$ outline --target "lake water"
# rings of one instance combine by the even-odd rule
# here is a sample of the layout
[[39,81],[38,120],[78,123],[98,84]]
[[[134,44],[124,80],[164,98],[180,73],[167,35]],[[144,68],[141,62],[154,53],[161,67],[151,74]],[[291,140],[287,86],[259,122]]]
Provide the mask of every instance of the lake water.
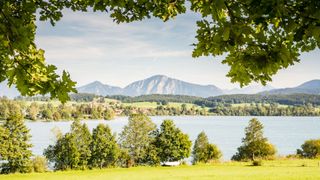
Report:
[[[236,153],[237,149],[241,144],[241,140],[244,135],[244,128],[248,125],[248,121],[254,117],[220,116],[173,116],[169,117],[159,116],[155,116],[150,118],[159,126],[164,119],[172,119],[175,123],[183,132],[187,133],[193,142],[201,131],[203,131],[207,134],[210,142],[216,144],[223,153],[223,160],[229,160],[234,153]],[[286,155],[295,153],[297,148],[300,148],[301,145],[305,140],[315,138],[320,138],[320,117],[257,117],[264,124],[264,135],[268,138],[270,142],[276,146],[279,155]],[[31,130],[33,147],[32,150],[35,155],[42,155],[43,151],[48,145],[53,144],[55,140],[54,135],[51,130],[56,127],[60,129],[64,134],[70,130],[71,120],[66,122],[27,122],[26,125]],[[108,124],[115,133],[120,133],[124,125],[127,125],[127,117],[119,117],[112,121],[96,120],[86,120],[81,122],[86,123],[91,130],[100,123]]]

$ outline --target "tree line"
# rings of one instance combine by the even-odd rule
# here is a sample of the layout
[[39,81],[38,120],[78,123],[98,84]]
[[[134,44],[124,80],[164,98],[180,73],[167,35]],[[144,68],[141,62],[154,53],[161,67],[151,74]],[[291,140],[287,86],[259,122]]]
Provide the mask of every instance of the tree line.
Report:
[[[166,104],[170,102],[185,103],[189,103],[211,108],[215,106],[217,103],[230,104],[252,103],[277,104],[295,106],[300,106],[308,104],[312,104],[314,106],[320,105],[320,95],[310,94],[243,94],[223,95],[212,97],[205,98],[201,97],[193,96],[181,95],[159,94],[153,94],[149,95],[144,95],[131,97],[131,96],[118,95],[104,96],[107,98],[117,100],[123,103],[144,102],[156,102],[160,104]],[[70,94],[71,101],[80,102],[91,102],[97,98],[103,98],[103,96],[96,95],[87,93],[79,93],[75,94]],[[50,101],[50,97],[46,96],[24,97],[16,97],[16,100],[35,101]]]
[[204,116],[208,115],[231,116],[320,116],[320,108],[309,103],[309,104],[298,106],[283,106],[274,103],[270,104],[263,104],[265,103],[258,104],[252,103],[250,104],[236,105],[219,102],[215,102],[212,108],[201,107],[194,105],[192,106],[185,104],[171,106],[170,103],[160,103],[155,107],[136,107],[133,105],[125,105],[120,102],[115,101],[105,102],[103,98],[97,98],[89,102],[74,102],[67,104],[54,104],[54,102],[44,102],[40,101],[34,102],[27,101],[11,100],[4,98],[0,98],[0,119],[6,119],[12,110],[22,111],[23,118],[31,120],[39,120],[54,121],[80,119],[101,119],[110,120],[115,118],[115,116],[129,116],[130,114],[141,113],[151,116],[168,116],[191,115],[200,115]]
[[255,104],[233,105],[220,102],[214,103],[212,108],[201,107],[194,105],[192,106],[185,104],[171,106],[170,103],[160,103],[155,107],[136,107],[133,105],[125,105],[120,102],[115,101],[105,102],[103,98],[97,98],[90,102],[74,102],[67,104],[54,104],[54,102],[44,102],[40,101],[34,102],[27,101],[11,100],[4,98],[0,98],[0,119],[6,119],[10,113],[10,111],[22,111],[23,118],[31,120],[59,121],[63,120],[84,119],[101,119],[110,120],[115,118],[115,116],[129,116],[130,114],[141,113],[151,116],[168,116],[191,115],[199,115],[204,116],[208,115],[229,116],[320,116],[320,108],[311,104],[307,104],[302,106],[282,106],[278,104]]
[[[143,166],[152,166],[165,165],[169,162],[180,162],[191,155],[193,164],[218,161],[223,154],[215,144],[211,144],[205,132],[201,132],[195,140],[193,147],[188,135],[184,133],[176,126],[172,120],[164,120],[158,129],[148,116],[141,114],[134,114],[129,117],[128,123],[117,138],[108,125],[100,124],[90,132],[86,124],[82,124],[79,120],[75,120],[71,126],[71,130],[65,134],[58,131],[56,133],[56,140],[54,144],[48,146],[44,151],[44,157],[36,156],[32,156],[29,130],[24,124],[21,114],[13,112],[0,127],[0,167],[1,173],[25,173],[33,171],[40,172],[46,171],[48,166],[48,162],[53,165],[54,170],[88,169],[99,168]],[[276,149],[263,134],[263,126],[257,119],[253,118],[245,129],[245,136],[242,140],[242,145],[237,149],[237,153],[231,157],[233,161],[252,161],[254,165],[259,165],[259,161],[266,159],[275,159]],[[296,157],[303,158],[316,158],[320,157],[320,139],[306,141],[297,152]]]
[[275,103],[284,105],[288,105],[297,106],[302,105],[311,104],[315,106],[320,105],[320,95],[310,94],[256,94],[236,94],[234,95],[224,95],[206,98],[204,101],[199,100],[201,101],[194,102],[195,104],[200,105],[204,105],[208,107],[212,106],[212,104],[220,102],[228,104],[252,103],[261,103],[270,104]]

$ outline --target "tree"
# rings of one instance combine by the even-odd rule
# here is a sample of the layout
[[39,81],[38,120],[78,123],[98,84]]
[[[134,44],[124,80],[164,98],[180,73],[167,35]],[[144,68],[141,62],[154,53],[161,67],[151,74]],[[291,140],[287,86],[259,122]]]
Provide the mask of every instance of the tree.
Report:
[[245,136],[242,140],[243,145],[238,148],[238,152],[233,156],[232,155],[232,160],[238,160],[236,161],[245,160],[255,160],[255,158],[266,158],[271,157],[275,155],[276,151],[274,146],[268,142],[268,139],[263,136],[263,125],[255,118],[254,118],[249,121],[249,125],[245,128]]
[[38,117],[39,112],[39,108],[37,103],[33,102],[28,108],[27,111],[30,119],[32,120],[36,120]]
[[303,157],[308,158],[315,158],[320,157],[320,139],[311,139],[306,141],[301,145],[301,149],[299,149],[297,150],[297,154]]
[[31,159],[32,153],[30,149],[33,145],[29,143],[31,136],[29,133],[29,129],[24,125],[24,121],[21,114],[17,113],[18,114],[11,114],[8,119],[4,123],[4,124],[0,126],[0,134],[1,132],[0,139],[0,160],[5,162],[1,164],[1,173],[14,173],[18,172],[22,173],[31,172]]
[[207,135],[202,131],[198,136],[195,142],[192,153],[193,159],[193,164],[195,164],[199,162],[206,163],[210,161],[211,160],[215,160],[220,158],[221,157],[221,153],[219,149],[218,149],[216,145],[212,144],[209,143]]
[[54,163],[54,167],[56,170],[77,169],[84,169],[88,167],[88,162],[91,155],[90,146],[92,139],[91,135],[88,128],[85,123],[82,126],[79,120],[75,120],[71,126],[71,131],[60,138],[59,137],[54,145],[49,145],[49,147],[45,149],[44,154],[48,161]]
[[109,108],[107,108],[104,112],[104,119],[106,120],[110,120],[114,119],[115,115],[115,113],[113,109]]
[[155,142],[158,149],[160,161],[163,162],[178,161],[184,158],[190,157],[189,156],[191,151],[191,147],[192,143],[189,139],[188,135],[183,133],[179,128],[177,128],[172,120],[164,120],[160,126],[160,130],[156,138]]
[[131,158],[133,165],[141,165],[146,164],[146,161],[148,154],[150,146],[154,140],[154,132],[156,129],[156,125],[152,122],[150,118],[145,115],[141,114],[134,114],[129,117],[128,123],[129,124],[124,127],[122,132],[121,132],[119,140],[120,142],[120,147],[128,151],[128,153]]
[[33,167],[33,171],[36,172],[43,173],[41,172],[46,172],[48,167],[47,159],[45,157],[41,156],[35,156],[32,160]]
[[103,168],[104,167],[114,166],[117,160],[119,149],[118,145],[117,144],[116,139],[114,135],[112,135],[111,130],[108,125],[100,124],[94,129],[93,130],[92,137],[92,141],[90,145],[91,155],[90,162],[90,166],[93,167]]
[[[197,22],[198,29],[196,37],[198,41],[194,44],[193,57],[228,54],[223,62],[231,67],[227,76],[231,78],[231,82],[239,82],[241,86],[246,85],[253,81],[264,83],[272,80],[271,76],[275,74],[280,70],[294,64],[299,61],[299,52],[307,52],[320,47],[319,13],[320,5],[319,0],[299,1],[290,0],[286,1],[270,0],[259,1],[245,0],[241,1],[223,0],[212,1],[190,0],[190,10],[202,14],[202,19]],[[43,0],[28,1],[12,0],[5,0],[0,3],[0,38],[1,42],[0,47],[0,83],[6,79],[9,85],[15,84],[22,95],[30,95],[50,93],[52,98],[57,98],[64,102],[69,99],[68,93],[76,91],[75,82],[71,81],[68,73],[64,71],[61,77],[55,73],[56,67],[45,63],[43,49],[38,49],[35,43],[36,22],[36,12],[42,21],[49,20],[52,25],[63,17],[62,10],[68,8],[74,11],[85,11],[90,10],[110,13],[111,18],[117,23],[137,21],[154,16],[164,21],[186,12],[186,0],[168,1],[136,1],[132,0],[120,1],[103,1],[99,0],[77,1],[67,0],[63,1]]]

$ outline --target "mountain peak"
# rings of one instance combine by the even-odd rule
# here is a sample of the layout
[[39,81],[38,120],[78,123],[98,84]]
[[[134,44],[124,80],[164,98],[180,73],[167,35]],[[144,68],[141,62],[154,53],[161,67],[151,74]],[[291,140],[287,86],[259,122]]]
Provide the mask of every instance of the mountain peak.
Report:
[[159,74],[158,75],[154,75],[148,78],[148,79],[151,78],[168,78],[168,76]]
[[99,81],[95,81],[93,82],[88,84],[77,88],[78,92],[84,93],[88,93],[105,96],[106,95],[117,95],[122,93],[122,89],[119,87],[112,86],[106,85],[102,83]]
[[163,75],[155,75],[146,79],[134,82],[130,84],[124,88],[124,95],[135,96],[147,94],[166,94],[185,95],[196,96],[207,97],[212,96],[219,95],[223,94],[221,89],[220,89],[213,85],[201,85],[190,83],[180,80],[171,78],[167,76]]
[[94,81],[88,84],[97,85],[103,85],[103,83],[99,81]]

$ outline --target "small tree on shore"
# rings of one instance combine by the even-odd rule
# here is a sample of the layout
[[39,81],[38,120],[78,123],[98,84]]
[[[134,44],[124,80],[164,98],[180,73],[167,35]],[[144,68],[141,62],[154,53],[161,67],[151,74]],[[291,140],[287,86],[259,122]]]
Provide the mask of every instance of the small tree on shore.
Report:
[[77,169],[84,169],[88,167],[88,162],[91,155],[90,146],[92,138],[88,128],[85,123],[82,125],[79,120],[75,120],[71,126],[71,131],[58,139],[55,145],[51,145],[44,151],[44,155],[48,160],[50,162],[54,163],[54,167],[56,170]]
[[114,134],[113,136],[111,130],[108,125],[100,124],[94,129],[93,130],[92,137],[92,141],[90,145],[91,155],[90,162],[90,166],[93,167],[103,168],[104,167],[114,166],[117,160],[117,158],[119,154],[119,148],[118,146]]
[[232,155],[232,160],[240,161],[243,160],[255,160],[256,158],[261,159],[271,157],[275,155],[276,151],[275,147],[267,141],[269,140],[263,136],[263,125],[255,118],[254,118],[249,121],[249,125],[245,128],[245,136],[242,140],[243,145],[238,148],[238,152],[233,156]]
[[29,129],[25,126],[23,116],[19,113],[12,113],[6,120],[3,125],[0,126],[0,160],[5,162],[1,164],[1,173],[14,173],[18,172],[22,173],[31,172],[31,159],[32,153],[30,149],[33,145],[29,142],[31,137],[29,133]]
[[179,128],[177,128],[172,120],[164,120],[160,126],[160,130],[156,138],[156,139],[155,143],[159,153],[159,157],[161,162],[179,161],[181,159],[189,157],[191,151],[191,147],[192,143],[190,140],[188,135],[183,133]]
[[298,149],[296,153],[302,157],[307,158],[311,158],[311,159],[315,158],[319,158],[320,156],[320,139],[311,139],[306,141],[301,145],[301,149]]
[[120,147],[126,151],[127,151],[131,159],[132,163],[129,164],[136,165],[141,165],[148,164],[148,162],[146,162],[148,156],[148,152],[150,152],[150,146],[154,140],[154,131],[156,130],[156,126],[151,120],[148,116],[141,114],[134,114],[129,117],[128,125],[126,125],[120,135],[119,141],[120,143]]
[[222,154],[216,145],[212,144],[209,143],[207,135],[202,131],[198,136],[196,140],[195,141],[194,147],[192,152],[193,160],[193,164],[200,163],[198,162],[206,163],[210,161],[211,160],[216,160],[220,158]]

